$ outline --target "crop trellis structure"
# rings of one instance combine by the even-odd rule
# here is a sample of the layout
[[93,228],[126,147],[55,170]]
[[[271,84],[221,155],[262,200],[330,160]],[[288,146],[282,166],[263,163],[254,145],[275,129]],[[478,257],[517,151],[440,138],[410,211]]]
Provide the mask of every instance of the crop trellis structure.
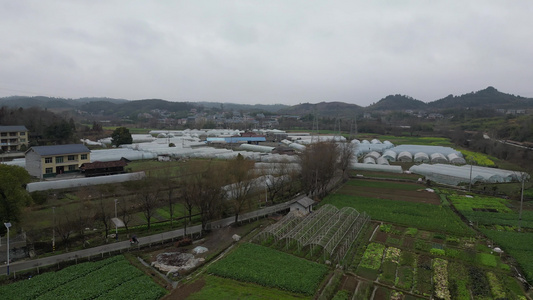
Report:
[[350,247],[366,224],[371,219],[364,213],[360,213],[352,207],[345,207],[340,210],[334,206],[327,204],[320,209],[310,214],[303,219],[290,214],[285,217],[278,222],[268,227],[261,233],[260,238],[264,241],[271,237],[277,242],[285,243],[287,250],[291,244],[296,243],[299,252],[306,247],[310,247],[311,255],[317,251],[323,251],[324,255],[328,254],[337,261],[343,259]]

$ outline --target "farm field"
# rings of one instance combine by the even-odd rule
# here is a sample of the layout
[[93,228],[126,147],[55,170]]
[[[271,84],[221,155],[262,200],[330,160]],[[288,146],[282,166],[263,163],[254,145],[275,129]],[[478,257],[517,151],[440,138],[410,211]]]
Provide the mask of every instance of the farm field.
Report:
[[[294,299],[312,299],[312,297],[280,290],[273,288],[269,288],[256,284],[238,281],[211,275],[204,275],[199,281],[199,286],[195,288],[196,291],[187,296],[187,299],[195,300],[212,299],[248,299],[252,300],[256,299],[260,300],[275,299],[285,299],[289,300]],[[195,283],[191,283],[190,286],[195,285]]]
[[329,270],[326,266],[305,260],[280,251],[254,244],[248,243],[244,243],[226,257],[210,266],[207,270],[207,272],[221,277],[234,279],[239,281],[255,283],[263,286],[275,288],[291,292],[310,296],[314,294],[323,278]]
[[493,197],[472,196],[468,197],[462,195],[452,194],[447,196],[450,201],[460,213],[464,215],[467,219],[476,224],[483,233],[505,251],[515,258],[529,281],[533,280],[533,211],[529,210],[524,210],[522,214],[522,220],[520,224],[522,231],[518,233],[518,222],[519,214],[516,207],[511,204],[510,200]]
[[[495,299],[499,298],[514,299],[523,299],[524,293],[517,280],[512,277],[511,267],[496,254],[491,254],[490,250],[482,241],[472,237],[460,237],[452,235],[402,227],[391,224],[382,224],[365,251],[355,258],[348,270],[352,270],[358,275],[370,281],[376,280],[381,284],[390,287],[380,292],[387,295],[384,299],[389,299],[394,293],[403,295],[403,299],[421,297],[435,297],[441,299],[471,299],[471,295],[476,299]],[[359,299],[369,299],[367,296]]]
[[122,256],[116,256],[108,259],[96,262],[88,262],[68,267],[59,271],[46,273],[34,277],[29,280],[21,281],[8,285],[0,287],[0,299],[115,299],[119,298],[134,299],[159,299],[168,292],[155,283],[141,271],[132,265]]
[[[402,196],[406,191],[400,191],[396,193],[390,193],[386,199],[380,198],[386,188],[382,189],[373,188],[373,195],[361,196],[355,196],[358,192],[358,188],[350,186],[351,180],[341,188],[321,201],[321,205],[330,204],[339,208],[346,207],[352,207],[361,212],[365,212],[369,214],[373,220],[377,220],[395,223],[432,231],[440,231],[453,233],[459,235],[464,235],[471,236],[473,232],[449,207],[426,203],[427,199],[424,197],[416,197]],[[436,195],[425,192],[415,192],[410,193],[418,193],[430,197],[438,197]],[[409,197],[409,201],[403,201],[401,200]]]
[[360,140],[366,139],[370,141],[372,139],[378,139],[383,142],[387,140],[396,145],[408,144],[415,145],[423,145],[440,146],[444,146],[449,147],[453,145],[448,138],[432,137],[424,137],[402,136],[378,135],[371,134],[367,134],[361,133],[363,134],[359,134],[357,138]]

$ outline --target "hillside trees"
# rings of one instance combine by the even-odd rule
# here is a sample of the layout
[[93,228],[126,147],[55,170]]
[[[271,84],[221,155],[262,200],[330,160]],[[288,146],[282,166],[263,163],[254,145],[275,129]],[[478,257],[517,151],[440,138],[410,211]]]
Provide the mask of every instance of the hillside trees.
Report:
[[11,166],[0,164],[0,218],[3,223],[7,222],[16,223],[20,222],[23,207],[31,202],[31,198],[25,189],[25,185],[30,182],[30,176],[24,168],[16,166]]
[[117,148],[119,145],[126,144],[131,144],[133,140],[130,132],[128,128],[124,127],[117,127],[113,132],[111,136],[112,140],[112,145],[116,146]]

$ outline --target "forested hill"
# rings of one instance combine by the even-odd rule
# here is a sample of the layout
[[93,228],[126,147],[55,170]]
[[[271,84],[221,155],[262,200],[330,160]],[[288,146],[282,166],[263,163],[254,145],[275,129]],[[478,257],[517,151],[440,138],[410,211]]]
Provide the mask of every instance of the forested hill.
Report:
[[487,87],[486,89],[475,92],[473,92],[459,96],[450,95],[444,98],[428,103],[428,107],[432,109],[463,108],[482,108],[505,109],[518,109],[533,108],[533,99],[500,92],[493,87]]
[[427,108],[427,104],[420,100],[415,99],[411,97],[397,94],[398,95],[390,95],[380,100],[376,103],[369,106],[365,109],[372,111],[379,110],[408,110],[406,109],[415,110],[424,110]]

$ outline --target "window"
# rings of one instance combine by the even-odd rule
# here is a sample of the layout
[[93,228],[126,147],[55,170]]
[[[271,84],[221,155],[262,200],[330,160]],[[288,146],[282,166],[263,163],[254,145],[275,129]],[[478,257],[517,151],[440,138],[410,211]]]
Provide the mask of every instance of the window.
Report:
[[26,139],[24,138],[20,138],[20,142],[26,142]]
[[71,161],[75,160],[76,158],[76,156],[74,155],[68,155],[68,160]]
[[45,171],[46,174],[52,174],[53,172],[53,168],[46,168]]
[[63,156],[59,156],[57,157],[56,158],[56,163],[63,163]]
[[24,132],[20,132],[20,136],[24,136],[27,134]]
[[83,160],[87,159],[87,154],[81,154],[81,159]]
[[77,165],[69,165],[68,168],[69,171],[75,171],[77,169]]
[[45,163],[52,163],[52,157],[46,157],[45,159]]

